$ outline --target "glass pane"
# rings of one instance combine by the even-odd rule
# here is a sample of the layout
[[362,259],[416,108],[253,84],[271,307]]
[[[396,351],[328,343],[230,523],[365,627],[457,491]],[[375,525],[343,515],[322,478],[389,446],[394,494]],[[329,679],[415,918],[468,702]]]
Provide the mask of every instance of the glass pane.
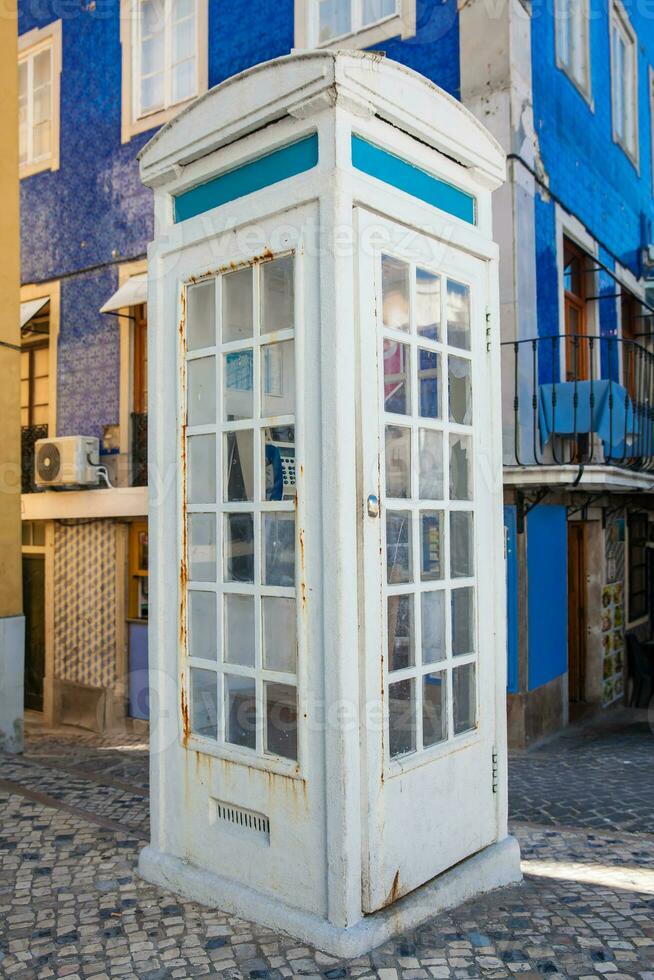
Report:
[[450,499],[455,500],[472,500],[472,438],[468,436],[450,435],[450,459],[449,463],[450,483]]
[[446,686],[446,672],[429,673],[423,677],[423,702],[422,706],[423,720],[423,743],[425,748],[447,739]]
[[33,63],[33,82],[35,89],[44,86],[49,85],[51,74],[51,49],[47,48],[35,55]]
[[191,591],[188,595],[189,604],[188,608],[189,636],[188,647],[190,656],[213,661],[217,660],[217,603],[216,594],[212,592]]
[[471,375],[471,361],[450,355],[448,359],[449,379],[449,415],[450,421],[467,425],[472,424],[472,398]]
[[251,338],[253,334],[253,269],[249,267],[222,276],[222,343],[228,343]]
[[471,586],[463,589],[456,589],[452,591],[451,600],[452,628],[452,656],[459,656],[475,652],[475,643],[474,639],[475,629],[474,590]]
[[266,585],[289,587],[293,587],[295,583],[295,515],[290,512],[262,514],[262,526],[264,555],[263,566],[263,580]]
[[334,37],[350,32],[352,28],[350,3],[342,0],[319,0],[319,43],[323,43]]
[[447,289],[448,345],[470,351],[471,336],[470,323],[470,287],[448,279]]
[[143,114],[159,108],[164,105],[164,78],[163,73],[159,73],[143,78],[141,84],[141,113]]
[[196,63],[194,57],[175,66],[172,70],[172,102],[176,103],[187,100],[196,94],[197,89],[196,78]]
[[387,511],[386,522],[387,580],[389,584],[405,583],[412,581],[411,540],[411,513],[407,511]]
[[269,427],[264,430],[263,492],[263,499],[272,500],[293,499],[296,494],[295,433],[294,425]]
[[410,400],[409,377],[410,357],[408,345],[401,344],[390,340],[384,340],[384,406],[386,412],[404,415],[411,415]]
[[51,114],[51,97],[50,86],[47,85],[34,92],[33,105],[33,114],[34,124],[37,125],[40,123],[49,122]]
[[397,426],[386,426],[385,433],[385,460],[386,482],[386,496],[392,498],[411,498],[411,429]]
[[225,475],[223,491],[223,498],[228,501],[253,501],[254,477],[253,467],[254,463],[254,434],[252,430],[224,433],[224,457]]
[[416,745],[415,702],[415,679],[408,679],[389,685],[389,748],[391,758],[415,751]]
[[254,678],[226,674],[224,678],[225,684],[226,742],[252,749],[256,749],[256,691]]
[[441,377],[441,359],[438,353],[422,349],[418,349],[419,368],[418,373],[419,395],[419,413],[422,418],[440,418],[441,414],[440,405]]
[[475,664],[468,664],[454,669],[452,674],[454,731],[455,735],[474,729],[476,725],[476,669]]
[[297,662],[296,611],[295,599],[265,596],[262,599],[263,625],[263,663],[265,669],[295,674]]
[[396,13],[397,4],[397,0],[363,0],[363,9],[362,13],[364,26],[371,24],[381,19]]
[[408,332],[410,328],[410,281],[409,277],[410,269],[409,265],[397,259],[383,255],[382,260],[382,303],[383,325],[388,328]]
[[217,674],[213,671],[195,668],[190,669],[190,688],[191,696],[190,725],[192,733],[207,738],[217,740],[217,717],[218,713],[217,692]]
[[251,513],[225,515],[225,580],[248,583],[254,583],[254,540],[253,517]]
[[420,515],[421,537],[421,577],[422,581],[443,579],[444,570],[442,563],[443,515],[442,511],[422,511]]
[[389,596],[387,605],[388,615],[388,670],[392,671],[404,669],[414,665],[414,597],[411,593],[402,595]]
[[214,356],[188,361],[187,368],[188,422],[188,426],[216,423],[216,391],[215,360]]
[[288,255],[261,265],[261,333],[267,333],[287,329],[292,329],[294,325],[294,259],[292,255]]
[[416,322],[418,334],[426,338],[436,341],[440,338],[441,303],[441,282],[440,277],[425,270],[418,268],[416,272]]
[[188,504],[215,503],[216,499],[216,437],[213,433],[208,435],[189,436],[188,441]]
[[445,591],[435,591],[433,592],[422,592],[421,597],[422,658],[424,664],[439,662],[446,658],[445,625]]
[[216,514],[188,514],[188,526],[189,580],[200,582],[215,582],[217,569],[216,558]]
[[265,684],[266,704],[266,751],[292,760],[297,760],[297,695],[295,686],[269,682]]
[[49,155],[50,151],[50,136],[51,128],[49,122],[44,122],[34,127],[33,134],[33,155],[35,160]]
[[225,627],[225,647],[223,659],[228,663],[249,667],[255,667],[255,601],[253,596],[248,596],[225,594],[224,599]]
[[420,429],[419,434],[419,494],[421,500],[439,500],[443,498],[443,434],[439,431]]
[[471,512],[450,512],[450,551],[451,573],[452,578],[468,577],[474,575],[473,542],[473,516]]
[[163,59],[163,36],[153,36],[142,41],[141,46],[141,60],[140,69],[142,78],[157,75],[158,70],[160,71]]
[[281,343],[262,346],[261,351],[261,379],[262,417],[269,417],[291,415],[295,412],[295,347],[293,339]]
[[225,372],[224,421],[235,421],[253,418],[253,353],[251,349],[226,354],[224,358]]
[[187,349],[192,350],[214,346],[216,342],[215,325],[215,280],[210,280],[201,284],[189,287],[187,293]]
[[[195,31],[195,25],[192,17],[185,17],[182,19],[178,19],[177,23],[173,23],[172,30],[173,63],[178,63],[193,58],[195,43],[194,39]],[[176,12],[172,12],[174,17]]]

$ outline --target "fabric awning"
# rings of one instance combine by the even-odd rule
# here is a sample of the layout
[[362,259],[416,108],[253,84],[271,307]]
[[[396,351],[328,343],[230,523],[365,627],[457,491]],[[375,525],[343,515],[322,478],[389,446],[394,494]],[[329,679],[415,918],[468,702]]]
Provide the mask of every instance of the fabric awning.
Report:
[[22,330],[29,322],[49,301],[49,296],[46,297],[20,303],[20,329]]
[[116,312],[124,308],[139,305],[147,302],[147,273],[143,273],[129,278],[110,298],[100,309],[100,313],[105,313]]

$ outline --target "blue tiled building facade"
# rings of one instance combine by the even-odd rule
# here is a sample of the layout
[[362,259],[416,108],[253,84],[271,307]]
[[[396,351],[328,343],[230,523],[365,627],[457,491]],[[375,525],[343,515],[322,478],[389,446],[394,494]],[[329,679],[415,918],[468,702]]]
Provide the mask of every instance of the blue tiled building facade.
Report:
[[[461,99],[497,137],[508,154],[508,185],[496,196],[495,221],[502,262],[504,409],[507,520],[513,530],[509,561],[509,714],[512,739],[521,744],[562,725],[572,712],[610,704],[625,695],[627,657],[624,625],[647,629],[646,559],[649,438],[643,421],[608,450],[594,403],[583,406],[570,388],[560,387],[558,405],[577,403],[574,430],[554,426],[547,440],[530,406],[552,396],[551,385],[615,381],[615,399],[629,405],[615,421],[616,428],[649,398],[649,320],[645,289],[654,234],[652,84],[654,25],[642,7],[617,0],[510,0],[504,5],[472,0],[458,13],[456,0],[231,0],[91,0],[73,7],[48,1],[45,5],[20,3],[20,58],[25,64],[23,84],[22,275],[25,302],[47,296],[50,321],[49,436],[98,436],[120,496],[91,518],[101,523],[120,576],[123,563],[125,596],[111,625],[96,621],[109,639],[92,647],[103,661],[102,690],[71,674],[69,645],[76,646],[75,621],[56,639],[45,636],[45,690],[40,707],[65,721],[84,703],[88,723],[100,727],[125,714],[142,718],[145,709],[129,702],[129,677],[144,660],[133,630],[146,619],[147,583],[138,553],[146,510],[125,495],[135,481],[134,435],[147,413],[147,392],[139,369],[146,312],[140,301],[100,313],[120,288],[145,271],[146,248],[154,233],[151,193],[139,181],[137,154],[153,133],[191,97],[260,62],[321,43],[379,49]],[[79,514],[28,504],[32,537],[64,549],[70,521],[87,520],[93,490],[79,495]],[[41,67],[33,60],[43,46],[50,47],[49,131],[39,145]],[[572,579],[586,579],[582,622],[574,624],[574,603],[568,603]],[[57,566],[46,562],[44,595],[57,617]],[[30,323],[25,325],[26,347],[37,343]],[[28,404],[26,428],[38,417]],[[82,548],[95,537],[77,535]]]

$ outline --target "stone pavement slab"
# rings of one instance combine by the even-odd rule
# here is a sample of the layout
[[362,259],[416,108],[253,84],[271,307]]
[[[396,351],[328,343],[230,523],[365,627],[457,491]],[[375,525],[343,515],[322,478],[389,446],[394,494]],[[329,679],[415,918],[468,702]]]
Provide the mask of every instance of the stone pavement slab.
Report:
[[652,723],[645,713],[617,710],[600,723],[565,730],[562,734],[528,751],[511,753],[509,769],[510,818],[555,826],[568,825],[602,830],[611,829],[654,834],[654,738]]
[[[147,822],[146,800],[136,780],[144,759],[96,738],[40,735],[35,748],[31,741],[24,760],[0,755],[0,977],[96,980],[207,977],[259,980],[296,977],[463,980],[513,978],[520,980],[567,977],[582,980],[654,980],[654,835],[626,833],[620,826],[620,812],[609,792],[600,791],[599,755],[626,759],[622,783],[634,800],[647,795],[638,784],[630,787],[629,773],[639,782],[648,742],[618,729],[612,734],[570,734],[563,757],[548,747],[524,755],[514,782],[513,811],[522,806],[531,823],[515,822],[512,827],[522,844],[524,883],[469,902],[353,961],[338,960],[282,934],[178,898],[144,882],[137,875],[137,860]],[[577,826],[565,831],[556,826],[551,804],[560,803],[574,826],[571,799],[593,796],[596,810],[607,819],[601,831],[584,826],[582,802]],[[110,761],[105,771],[99,764],[105,751]],[[522,780],[532,795],[517,794]],[[528,764],[535,774],[530,783]]]

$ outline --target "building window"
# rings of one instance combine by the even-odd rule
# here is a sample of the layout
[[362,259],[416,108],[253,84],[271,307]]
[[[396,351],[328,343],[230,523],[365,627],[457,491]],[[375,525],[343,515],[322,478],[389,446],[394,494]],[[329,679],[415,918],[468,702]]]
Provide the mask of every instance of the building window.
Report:
[[633,623],[647,614],[647,556],[648,520],[646,514],[631,514],[629,517],[628,528],[628,607],[629,621]]
[[588,0],[557,0],[555,9],[556,21],[556,43],[557,63],[586,97],[590,94],[589,17]]
[[415,34],[416,10],[416,0],[295,0],[295,47],[306,48],[329,46],[338,43],[339,47],[364,48],[390,38],[400,36],[404,38]]
[[586,296],[587,258],[585,253],[568,240],[564,238],[564,305],[565,327],[565,373],[566,381],[576,381],[585,380],[590,377],[590,349],[587,335]]
[[642,403],[639,390],[645,381],[642,357],[642,339],[641,335],[644,331],[644,321],[641,314],[642,307],[637,298],[627,290],[622,287],[620,302],[620,310],[622,347],[622,383],[627,390],[633,402],[637,404]]
[[611,67],[612,89],[613,129],[614,140],[619,143],[635,164],[638,154],[637,101],[637,52],[636,37],[621,3],[614,0],[611,10]]
[[207,89],[207,0],[123,0],[122,38],[123,52],[123,143],[137,133],[162,125],[184,104]]
[[46,169],[59,169],[59,79],[61,68],[61,22],[57,21],[41,30],[33,30],[19,38],[19,154],[20,174],[21,178]]
[[129,582],[129,619],[148,619],[148,592],[149,572],[148,549],[148,528],[147,521],[136,521],[130,525],[129,558],[130,577]]

